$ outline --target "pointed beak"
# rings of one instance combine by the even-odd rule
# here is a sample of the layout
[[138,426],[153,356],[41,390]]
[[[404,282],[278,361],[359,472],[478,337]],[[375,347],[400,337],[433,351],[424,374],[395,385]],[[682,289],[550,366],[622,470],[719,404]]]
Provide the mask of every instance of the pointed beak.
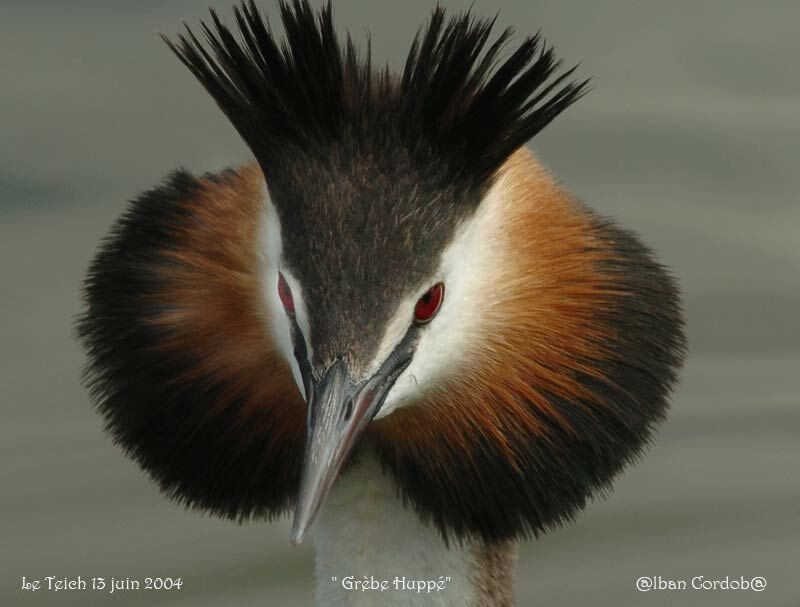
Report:
[[360,385],[354,384],[345,361],[339,360],[328,368],[321,380],[313,382],[309,403],[307,436],[305,457],[300,489],[295,509],[291,539],[293,545],[299,544],[309,529],[348,456],[369,423],[380,408],[388,392],[401,372],[405,369],[410,359],[398,359],[390,360],[371,378]]

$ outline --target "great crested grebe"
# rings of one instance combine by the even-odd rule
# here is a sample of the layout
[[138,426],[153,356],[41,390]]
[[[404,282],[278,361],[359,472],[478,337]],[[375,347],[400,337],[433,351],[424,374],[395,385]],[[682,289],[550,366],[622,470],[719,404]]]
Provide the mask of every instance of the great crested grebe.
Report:
[[[258,163],[197,178],[181,170],[135,200],[103,243],[85,282],[86,308],[78,329],[88,352],[87,384],[112,436],[171,497],[188,506],[238,520],[267,518],[295,511],[291,542],[299,543],[311,527],[317,554],[317,599],[320,605],[512,605],[515,544],[573,518],[590,497],[608,488],[616,474],[639,455],[662,418],[685,350],[679,295],[674,282],[634,235],[588,209],[557,184],[523,145],[586,91],[586,82],[572,82],[537,34],[505,54],[510,31],[491,39],[492,23],[463,14],[448,18],[440,7],[412,43],[402,74],[374,68],[369,55],[336,38],[330,3],[317,12],[304,0],[279,3],[286,38],[280,43],[251,1],[235,8],[238,37],[213,13],[202,44],[189,29],[169,46],[210,93],[252,150]],[[393,587],[381,592],[350,592],[330,580],[351,576],[381,579],[449,579],[445,587],[423,594]]]

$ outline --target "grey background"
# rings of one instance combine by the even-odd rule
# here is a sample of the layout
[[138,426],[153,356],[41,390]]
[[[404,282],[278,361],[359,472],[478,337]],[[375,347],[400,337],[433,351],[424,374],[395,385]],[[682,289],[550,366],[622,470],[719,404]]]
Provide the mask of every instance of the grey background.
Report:
[[[580,198],[639,232],[679,277],[686,296],[691,353],[671,416],[645,460],[621,477],[611,498],[593,503],[577,523],[524,546],[519,569],[519,605],[800,605],[800,378],[800,223],[798,153],[800,141],[799,4],[794,2],[496,2],[477,0],[475,9],[525,33],[541,28],[568,62],[582,61],[581,74],[594,76],[594,91],[531,143],[542,159]],[[78,381],[82,357],[71,335],[71,323],[79,308],[79,284],[94,249],[127,200],[179,165],[202,172],[248,160],[249,154],[215,106],[155,35],[157,31],[175,32],[182,17],[195,24],[209,2],[33,2],[7,3],[0,4],[0,454],[0,605],[310,605],[313,555],[309,546],[289,549],[287,522],[239,527],[174,507],[105,437]],[[416,27],[426,18],[431,2],[337,2],[338,23],[358,34],[371,29],[376,57],[398,66]],[[183,576],[185,588],[171,593],[114,595],[24,593],[18,589],[22,577],[78,576]],[[642,574],[673,578],[764,575],[769,585],[762,594],[726,592],[637,593],[633,583]],[[468,2],[446,0],[452,9]]]

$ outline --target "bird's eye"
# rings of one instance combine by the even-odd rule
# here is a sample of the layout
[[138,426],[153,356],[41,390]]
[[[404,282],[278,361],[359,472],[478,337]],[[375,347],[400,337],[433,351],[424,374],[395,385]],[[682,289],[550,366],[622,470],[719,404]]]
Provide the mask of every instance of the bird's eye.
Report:
[[414,320],[416,324],[424,324],[430,321],[438,312],[442,304],[444,293],[444,284],[440,282],[430,288],[417,302],[414,311]]
[[281,302],[287,314],[293,314],[295,310],[295,306],[292,293],[288,283],[282,273],[279,273],[278,286],[278,294]]

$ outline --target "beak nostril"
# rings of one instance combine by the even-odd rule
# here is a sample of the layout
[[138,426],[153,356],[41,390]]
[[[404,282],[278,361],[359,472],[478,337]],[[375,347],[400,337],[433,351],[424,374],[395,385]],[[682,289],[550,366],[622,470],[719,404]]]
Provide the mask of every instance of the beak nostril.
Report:
[[343,417],[343,422],[348,422],[352,416],[353,410],[353,401],[352,396],[346,400],[345,407]]

